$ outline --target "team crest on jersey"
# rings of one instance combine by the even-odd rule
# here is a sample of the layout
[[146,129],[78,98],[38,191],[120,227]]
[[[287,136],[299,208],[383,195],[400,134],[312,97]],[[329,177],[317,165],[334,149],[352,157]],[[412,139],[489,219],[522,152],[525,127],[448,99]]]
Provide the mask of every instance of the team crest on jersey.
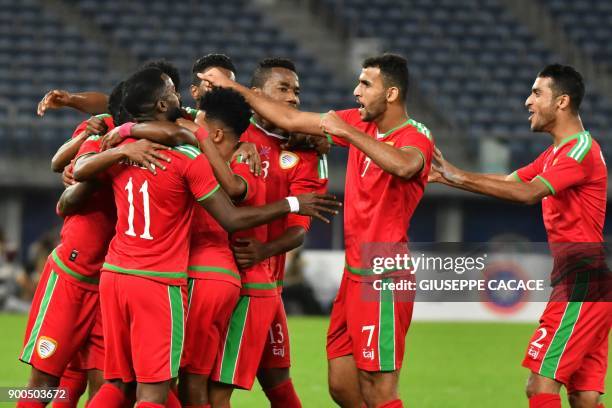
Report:
[[51,357],[55,352],[57,348],[57,341],[49,337],[41,336],[38,340],[36,346],[36,351],[38,355],[41,359],[45,359]]
[[287,151],[282,151],[279,158],[279,164],[282,169],[289,169],[294,167],[299,161],[299,156],[298,156],[294,153]]

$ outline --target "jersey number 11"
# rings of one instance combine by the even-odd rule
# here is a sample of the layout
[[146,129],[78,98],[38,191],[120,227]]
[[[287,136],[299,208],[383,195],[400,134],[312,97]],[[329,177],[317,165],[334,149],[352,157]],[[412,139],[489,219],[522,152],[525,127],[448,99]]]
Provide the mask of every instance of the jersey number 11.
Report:
[[[145,181],[142,185],[139,191],[143,197],[144,228],[143,232],[139,237],[143,239],[152,240],[153,238],[150,234],[150,215],[149,204],[148,181]],[[125,234],[129,236],[136,236],[134,228],[134,207],[133,184],[131,176],[125,188],[128,193],[129,212],[128,213],[128,225],[129,227]]]

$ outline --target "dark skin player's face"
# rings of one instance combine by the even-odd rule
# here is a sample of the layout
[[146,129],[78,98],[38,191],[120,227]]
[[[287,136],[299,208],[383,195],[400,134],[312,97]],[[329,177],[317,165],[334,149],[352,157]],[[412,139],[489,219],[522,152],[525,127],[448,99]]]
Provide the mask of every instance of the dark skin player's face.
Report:
[[163,95],[159,102],[165,111],[167,119],[171,121],[174,121],[180,117],[181,117],[180,105],[180,101],[173,82],[169,76],[165,74],[162,74],[162,78],[164,82],[165,86],[165,90]]
[[272,68],[268,78],[261,90],[263,94],[277,101],[282,102],[297,108],[300,104],[299,95],[300,93],[299,80],[296,74],[291,70],[284,68]]
[[[204,81],[200,81],[200,83],[197,87],[196,85],[191,85],[190,89],[192,97],[196,102],[208,91],[208,89]],[[229,78],[235,81],[235,74],[231,71],[225,68],[219,67],[211,67],[201,72],[202,74],[206,72],[212,68],[216,68]]]
[[387,98],[386,100],[387,90],[383,83],[383,79],[379,68],[375,67],[363,68],[359,78],[359,82],[353,93],[359,105],[359,112],[363,121],[368,122],[373,121],[385,112],[387,107]]

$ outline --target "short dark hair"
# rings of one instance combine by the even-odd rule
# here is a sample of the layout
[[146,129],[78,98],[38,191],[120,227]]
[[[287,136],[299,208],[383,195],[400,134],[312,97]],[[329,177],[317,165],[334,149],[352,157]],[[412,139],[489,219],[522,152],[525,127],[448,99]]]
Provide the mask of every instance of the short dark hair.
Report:
[[236,74],[236,69],[230,57],[224,54],[211,53],[202,57],[195,61],[192,67],[192,84],[198,86],[202,80],[196,75],[205,71],[209,68],[216,67],[223,68],[228,70],[235,74]]
[[251,87],[259,88],[263,87],[268,79],[270,73],[273,68],[282,68],[287,69],[297,74],[296,68],[294,63],[290,59],[277,57],[263,59],[259,62],[252,76],[251,81]]
[[174,84],[177,91],[180,89],[180,75],[178,70],[176,66],[170,62],[164,59],[157,60],[152,60],[144,63],[140,69],[151,68],[157,68],[170,77],[170,78]]
[[140,70],[135,73],[126,80],[124,84],[122,104],[126,111],[134,117],[151,113],[154,109],[157,102],[163,95],[165,87],[165,83],[161,76],[165,73],[159,69],[150,67]]
[[108,103],[108,110],[111,115],[113,119],[113,123],[118,126],[126,122],[130,121],[130,116],[123,106],[122,102],[124,91],[124,87],[125,81],[121,81],[114,87],[109,96]]
[[406,58],[396,54],[384,53],[386,54],[365,59],[362,65],[363,68],[375,67],[380,69],[383,81],[383,85],[387,88],[392,87],[397,87],[399,90],[399,95],[401,100],[405,102],[409,86],[409,71]]
[[540,78],[552,78],[552,88],[555,97],[565,94],[570,97],[570,107],[573,113],[577,113],[585,94],[585,87],[582,75],[571,66],[558,64],[552,64],[547,66],[537,74]]
[[219,121],[232,129],[238,138],[247,129],[251,115],[251,108],[242,95],[233,89],[225,88],[215,88],[204,94],[199,101],[199,105],[200,109],[206,112],[206,118]]

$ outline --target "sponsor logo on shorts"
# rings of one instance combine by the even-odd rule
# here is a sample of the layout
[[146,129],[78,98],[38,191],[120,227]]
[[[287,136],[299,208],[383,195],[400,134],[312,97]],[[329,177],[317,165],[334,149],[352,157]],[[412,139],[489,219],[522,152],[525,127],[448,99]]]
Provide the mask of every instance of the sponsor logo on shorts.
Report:
[[373,361],[375,358],[375,352],[373,348],[365,348],[362,350],[362,354],[364,359],[368,359]]
[[57,341],[49,337],[41,336],[38,340],[36,346],[36,351],[38,355],[41,359],[45,359],[51,357],[55,352],[57,348]]
[[284,169],[289,169],[298,164],[299,158],[297,155],[291,152],[286,151],[282,151],[280,155],[279,162],[281,168]]
[[285,350],[284,346],[280,347],[278,347],[274,346],[272,350],[274,356],[284,358],[285,354]]

